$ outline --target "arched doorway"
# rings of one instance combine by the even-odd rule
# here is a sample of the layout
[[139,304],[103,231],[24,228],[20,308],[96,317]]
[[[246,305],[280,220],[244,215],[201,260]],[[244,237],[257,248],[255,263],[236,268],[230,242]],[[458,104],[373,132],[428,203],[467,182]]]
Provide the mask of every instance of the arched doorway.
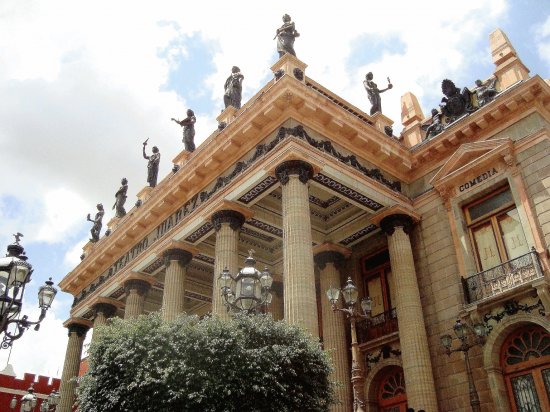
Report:
[[507,337],[501,349],[501,365],[504,375],[510,404],[513,412],[539,412],[550,411],[550,334],[542,327],[538,325],[529,325],[516,330]]
[[394,366],[386,370],[384,375],[381,378],[378,393],[378,400],[379,410],[382,412],[406,412],[407,406],[407,401],[403,371],[401,367]]

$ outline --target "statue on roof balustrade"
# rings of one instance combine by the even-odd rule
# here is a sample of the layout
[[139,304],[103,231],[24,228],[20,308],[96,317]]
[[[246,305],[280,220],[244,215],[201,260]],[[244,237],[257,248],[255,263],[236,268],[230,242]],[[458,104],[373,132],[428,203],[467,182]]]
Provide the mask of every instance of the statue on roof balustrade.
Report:
[[186,114],[188,114],[186,118],[180,121],[173,118],[171,120],[179,124],[183,129],[183,140],[184,146],[186,151],[191,152],[195,150],[194,138],[195,134],[195,130],[194,125],[196,122],[196,118],[192,109],[188,109]]
[[372,72],[367,73],[363,82],[365,89],[367,92],[369,100],[372,106],[370,110],[370,114],[371,116],[378,112],[382,113],[381,104],[381,99],[380,94],[388,90],[394,88],[389,78],[387,78],[388,84],[387,88],[383,89],[378,89],[377,84],[373,80],[373,76]]
[[496,89],[496,84],[497,78],[495,77],[484,82],[479,79],[475,81],[476,86],[474,92],[477,96],[478,107],[481,107],[493,100],[498,93]]
[[422,129],[426,131],[426,135],[424,141],[434,137],[440,133],[444,130],[444,126],[442,122],[442,114],[438,110],[434,108],[431,112],[432,116],[430,125],[422,125]]
[[115,209],[115,217],[120,218],[125,217],[126,213],[124,206],[125,202],[127,198],[128,182],[126,178],[121,179],[121,186],[115,195],[116,199],[112,209]]
[[143,142],[143,155],[144,159],[148,160],[147,171],[147,181],[150,187],[155,187],[157,183],[159,167],[160,159],[160,154],[159,150],[157,146],[153,146],[152,150],[152,154],[149,156],[147,155],[145,150],[149,139],[145,139],[147,140]]
[[97,242],[99,239],[102,226],[102,221],[104,214],[104,209],[101,203],[96,206],[98,211],[95,216],[95,219],[91,219],[91,215],[89,213],[87,216],[87,221],[93,222],[93,225],[90,231],[91,235],[90,242]]
[[454,82],[448,79],[444,79],[441,86],[444,96],[441,101],[440,106],[442,114],[447,118],[447,123],[452,123],[460,117],[466,114],[468,114],[476,110],[472,104],[471,93],[469,89],[465,87],[461,90],[455,86]]
[[274,39],[277,38],[277,50],[279,54],[279,57],[281,57],[286,53],[296,56],[294,48],[294,44],[295,38],[301,36],[295,28],[295,23],[291,21],[291,17],[287,14],[285,14],[282,19],[283,19],[283,25],[277,29]]
[[240,71],[239,67],[233,65],[232,69],[231,74],[227,79],[224,86],[224,104],[226,109],[228,106],[232,106],[237,109],[241,109],[242,91],[242,84],[244,77]]

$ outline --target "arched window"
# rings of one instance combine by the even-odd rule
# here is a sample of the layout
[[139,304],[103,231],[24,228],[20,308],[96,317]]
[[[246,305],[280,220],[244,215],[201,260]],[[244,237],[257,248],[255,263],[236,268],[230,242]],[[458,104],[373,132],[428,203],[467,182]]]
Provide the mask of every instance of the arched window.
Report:
[[541,412],[550,411],[550,334],[543,327],[531,325],[520,329],[512,333],[506,340],[502,347],[501,354],[501,365],[504,372],[510,403],[514,412]]
[[378,395],[378,403],[381,412],[405,412],[407,408],[407,401],[403,371],[401,367],[393,367],[388,369],[386,373],[381,380]]

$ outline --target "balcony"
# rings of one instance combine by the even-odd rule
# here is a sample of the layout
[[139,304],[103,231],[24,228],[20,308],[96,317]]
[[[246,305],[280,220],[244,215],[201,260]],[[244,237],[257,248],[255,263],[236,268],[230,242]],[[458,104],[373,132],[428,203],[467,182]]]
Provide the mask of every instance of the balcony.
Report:
[[530,252],[519,257],[508,261],[492,268],[462,279],[465,297],[467,304],[479,303],[504,293],[522,285],[526,285],[534,280],[544,277],[538,256],[533,247]]
[[357,325],[358,343],[360,344],[388,335],[397,331],[398,329],[398,325],[396,309],[392,307],[392,309],[371,317],[365,322],[359,322]]

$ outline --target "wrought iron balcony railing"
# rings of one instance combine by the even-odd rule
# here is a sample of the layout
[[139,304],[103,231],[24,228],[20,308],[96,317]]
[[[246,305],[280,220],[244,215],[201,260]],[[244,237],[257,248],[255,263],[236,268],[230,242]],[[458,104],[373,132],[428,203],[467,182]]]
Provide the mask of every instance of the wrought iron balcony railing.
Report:
[[476,303],[501,294],[514,288],[532,281],[543,277],[543,274],[538,255],[533,247],[530,252],[501,264],[492,268],[462,279],[462,282],[467,303]]
[[371,317],[364,322],[359,322],[357,325],[358,341],[360,344],[392,333],[398,331],[398,326],[396,309],[392,307],[392,309]]

